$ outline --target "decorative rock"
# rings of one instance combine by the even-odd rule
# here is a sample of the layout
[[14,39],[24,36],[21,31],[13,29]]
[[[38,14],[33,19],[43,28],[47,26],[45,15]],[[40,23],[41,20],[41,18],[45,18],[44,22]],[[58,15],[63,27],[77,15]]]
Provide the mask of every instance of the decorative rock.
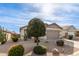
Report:
[[62,48],[62,52],[60,53],[64,53],[64,48]]
[[59,52],[58,49],[54,48],[52,52],[53,54],[53,56],[59,56]]

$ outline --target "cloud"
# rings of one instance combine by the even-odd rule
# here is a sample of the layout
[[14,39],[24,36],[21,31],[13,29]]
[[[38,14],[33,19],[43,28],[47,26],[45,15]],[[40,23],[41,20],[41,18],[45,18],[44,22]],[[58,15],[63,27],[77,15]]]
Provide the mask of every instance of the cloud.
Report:
[[[32,3],[28,3],[26,4],[21,4],[15,5],[19,7],[15,8],[17,7],[11,8],[13,7],[6,7],[5,9],[4,5],[1,9],[0,7],[0,23],[10,24],[14,24],[18,29],[22,26],[27,25],[30,20],[35,17],[41,18],[44,22],[48,23],[52,23],[55,22],[59,24],[63,24],[61,25],[65,24],[64,25],[68,24],[72,24],[77,25],[79,21],[78,22],[79,16],[78,18],[79,13],[78,9],[79,11],[79,4],[61,4],[57,3],[59,4],[53,3],[34,3],[36,4]],[[14,30],[16,31],[16,29],[11,29]],[[9,24],[8,26],[10,26]],[[77,23],[74,23],[75,22]]]

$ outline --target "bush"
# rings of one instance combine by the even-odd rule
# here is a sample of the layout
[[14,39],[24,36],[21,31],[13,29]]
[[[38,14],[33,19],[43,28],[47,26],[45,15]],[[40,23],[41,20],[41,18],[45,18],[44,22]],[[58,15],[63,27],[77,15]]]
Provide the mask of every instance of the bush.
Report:
[[21,45],[17,45],[13,46],[9,49],[8,56],[23,56],[24,52],[24,47]]
[[64,41],[63,40],[60,40],[56,41],[57,46],[64,46]]
[[45,47],[41,46],[35,46],[33,50],[34,53],[38,55],[41,55],[46,54],[47,50]]
[[12,39],[13,42],[17,42],[18,40],[19,39],[15,37],[13,38]]
[[68,38],[68,39],[72,40],[73,39],[73,35],[69,35]]
[[12,35],[12,40],[13,42],[17,42],[18,40],[18,36],[16,35]]
[[6,42],[6,41],[2,41],[1,44],[7,43]]

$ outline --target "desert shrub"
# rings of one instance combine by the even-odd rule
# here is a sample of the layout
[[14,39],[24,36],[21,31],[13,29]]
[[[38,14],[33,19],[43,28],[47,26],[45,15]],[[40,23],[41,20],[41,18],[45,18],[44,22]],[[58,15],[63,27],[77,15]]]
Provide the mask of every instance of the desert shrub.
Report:
[[16,35],[12,35],[12,40],[13,42],[17,42],[18,40],[18,36]]
[[64,46],[64,41],[63,40],[60,40],[56,41],[57,46]]
[[41,46],[35,46],[33,50],[34,53],[38,55],[41,55],[46,54],[47,50],[45,47]]
[[72,40],[73,39],[73,35],[69,35],[68,38],[68,39]]
[[16,37],[12,38],[13,42],[17,42],[18,40],[18,38],[14,38]]
[[6,41],[2,41],[1,44],[7,43],[6,42]]
[[13,46],[9,49],[8,54],[8,56],[23,56],[24,52],[24,47],[21,45],[16,45],[14,46]]

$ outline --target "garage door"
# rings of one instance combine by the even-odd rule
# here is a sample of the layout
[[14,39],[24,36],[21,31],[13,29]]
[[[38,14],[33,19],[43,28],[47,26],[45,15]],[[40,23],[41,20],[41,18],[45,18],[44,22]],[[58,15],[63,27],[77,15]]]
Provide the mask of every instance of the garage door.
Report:
[[47,30],[47,34],[45,35],[47,35],[47,39],[59,39],[59,31],[51,30]]

